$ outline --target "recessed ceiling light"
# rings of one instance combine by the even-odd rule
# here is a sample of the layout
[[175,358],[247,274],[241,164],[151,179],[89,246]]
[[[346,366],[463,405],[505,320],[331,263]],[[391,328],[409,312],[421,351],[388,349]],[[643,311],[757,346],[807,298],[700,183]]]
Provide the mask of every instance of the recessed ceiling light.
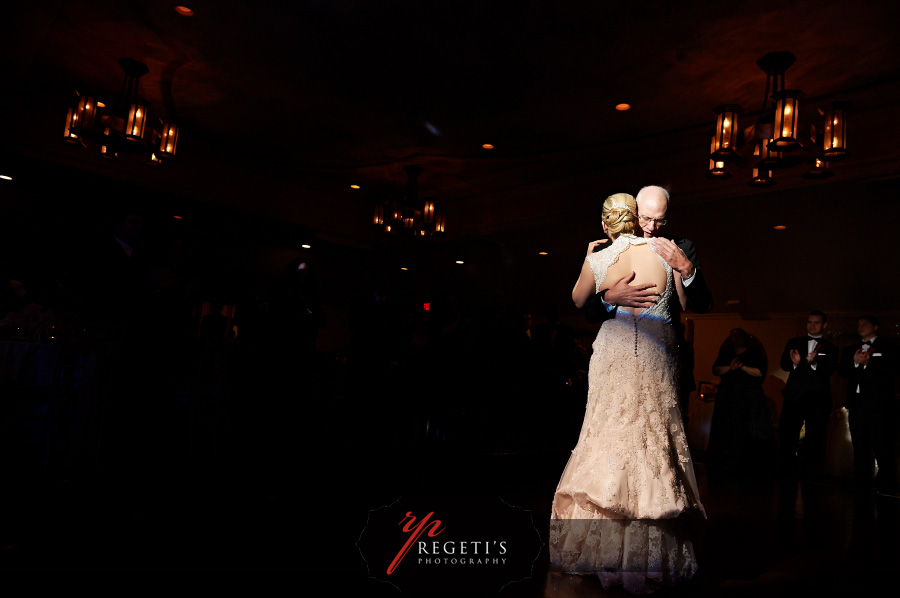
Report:
[[494,145],[487,143],[486,143],[482,145],[482,148],[489,150],[494,149]]
[[630,109],[631,107],[629,104],[625,103],[620,103],[615,106],[616,111],[626,111]]
[[538,255],[548,255],[548,252],[544,251],[542,251],[538,253],[540,254]]
[[400,269],[403,271],[408,271],[408,268],[406,267],[401,267]]
[[178,215],[173,215],[173,218],[176,219],[180,220],[184,218],[183,217]]
[[353,184],[349,186],[353,189],[360,189],[360,186],[356,184]]
[[773,227],[776,230],[785,230],[787,227],[783,225],[777,225]]
[[194,13],[192,9],[188,8],[189,7],[179,5],[175,7],[175,11],[180,15],[188,17],[193,16]]
[[0,175],[0,179],[11,181],[13,180],[12,177],[11,177],[7,175]]
[[307,244],[302,244],[301,247],[305,249],[307,249],[311,248],[311,245]]
[[458,260],[454,263],[459,264],[463,264],[465,263],[461,260]]

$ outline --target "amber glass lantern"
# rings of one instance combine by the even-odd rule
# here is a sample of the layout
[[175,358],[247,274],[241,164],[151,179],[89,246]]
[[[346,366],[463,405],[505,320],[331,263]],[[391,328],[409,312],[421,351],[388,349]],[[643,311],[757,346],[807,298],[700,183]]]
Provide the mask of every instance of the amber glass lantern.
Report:
[[758,141],[754,153],[759,159],[759,164],[765,168],[773,168],[779,165],[782,157],[781,152],[772,151],[772,139],[763,139]]
[[772,171],[758,168],[754,168],[752,172],[752,176],[748,184],[754,187],[767,187],[775,184]]
[[402,224],[402,228],[404,232],[409,233],[415,231],[415,216],[413,208],[404,208],[403,211]]
[[168,122],[163,125],[159,147],[159,153],[162,157],[169,158],[174,158],[176,154],[179,130],[178,126],[172,122]]
[[816,180],[824,179],[830,177],[834,174],[828,167],[828,163],[819,158],[816,158],[814,168],[810,171],[802,175],[804,178]]
[[377,203],[374,210],[373,221],[373,225],[380,228],[385,225],[384,215],[385,211],[385,205],[382,203]]
[[108,160],[115,161],[117,158],[117,154],[111,142],[110,131],[110,127],[105,127],[101,141],[100,152],[100,156]]
[[720,105],[714,111],[717,115],[713,146],[710,157],[714,160],[726,162],[736,159],[738,155],[736,150],[738,130],[738,116],[741,111],[740,105]]
[[97,105],[93,97],[87,96],[81,96],[73,114],[72,128],[81,129],[89,129],[93,124],[96,113]]
[[724,161],[718,161],[712,157],[714,154],[716,139],[714,135],[711,139],[710,157],[708,170],[706,176],[713,179],[725,179],[731,177],[731,173],[726,169]]
[[75,110],[71,108],[68,108],[64,131],[63,140],[69,143],[82,143],[78,136],[73,130],[74,126],[74,116]]
[[400,200],[396,197],[389,202],[389,224],[393,225],[395,231],[401,224],[403,217],[402,204]]
[[846,102],[833,102],[824,112],[825,120],[824,127],[823,150],[824,157],[831,161],[843,159],[849,155],[847,147],[847,115],[852,105]]
[[425,225],[433,225],[434,223],[435,202],[433,198],[425,198],[424,203],[422,215],[422,220]]
[[770,144],[770,150],[781,152],[792,152],[800,149],[800,144],[797,139],[798,125],[799,101],[803,94],[798,90],[785,90],[773,95],[776,102],[775,112],[774,137]]
[[437,236],[442,236],[445,234],[446,216],[446,209],[440,208],[435,211],[435,229],[433,234]]
[[143,140],[147,114],[146,113],[146,104],[135,102],[130,105],[124,133],[127,140],[134,141],[141,141]]

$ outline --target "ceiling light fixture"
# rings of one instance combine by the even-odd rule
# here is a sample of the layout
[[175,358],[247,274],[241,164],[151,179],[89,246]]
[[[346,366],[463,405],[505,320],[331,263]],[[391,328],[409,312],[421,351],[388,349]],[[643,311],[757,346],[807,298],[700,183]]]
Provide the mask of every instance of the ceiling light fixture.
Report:
[[0,175],[0,179],[11,181],[13,180],[11,176],[5,175]]
[[819,180],[833,176],[834,174],[828,167],[828,162],[820,158],[816,158],[814,168],[803,175],[806,179]]
[[483,150],[484,149],[490,150],[494,149],[494,145],[487,143],[486,143],[482,145]]
[[373,225],[388,234],[401,233],[417,237],[442,236],[446,233],[446,209],[436,207],[434,198],[419,199],[418,188],[418,177],[423,171],[422,167],[415,165],[408,165],[403,168],[408,178],[406,194],[387,201],[377,203],[374,210]]
[[630,109],[631,107],[629,104],[625,103],[620,103],[615,106],[616,111],[626,111]]
[[725,166],[725,162],[717,157],[715,157],[716,137],[712,135],[711,139],[710,154],[709,168],[706,176],[710,178],[728,178],[732,176]]
[[185,6],[180,5],[175,7],[175,11],[180,15],[188,17],[193,16],[194,12],[193,10]]
[[179,127],[172,119],[166,120],[151,115],[146,101],[141,98],[138,88],[140,78],[150,71],[145,64],[136,60],[125,58],[117,60],[125,74],[123,84],[116,102],[111,108],[87,94],[78,94],[78,100],[74,107],[68,109],[63,137],[64,141],[86,147],[85,139],[99,145],[99,156],[114,161],[121,155],[134,154],[145,156],[145,165],[160,166],[163,158],[172,159],[176,156],[179,133]]
[[811,126],[809,136],[800,133],[800,101],[804,96],[803,91],[785,89],[784,73],[796,60],[789,51],[768,53],[758,60],[757,65],[767,76],[763,104],[757,122],[743,130],[739,129],[740,106],[732,104],[721,105],[714,110],[717,116],[711,143],[707,176],[711,178],[728,178],[730,174],[726,165],[744,162],[740,152],[745,139],[752,140],[753,175],[748,183],[752,186],[770,186],[775,184],[774,172],[801,164],[815,164],[813,170],[803,175],[807,179],[821,179],[834,175],[828,168],[828,161],[836,161],[848,157],[846,128],[848,113],[852,106],[846,102],[835,102],[819,108],[818,112],[824,119],[822,127]]
[[356,190],[360,189],[360,186],[356,184],[352,184],[351,183],[350,188]]

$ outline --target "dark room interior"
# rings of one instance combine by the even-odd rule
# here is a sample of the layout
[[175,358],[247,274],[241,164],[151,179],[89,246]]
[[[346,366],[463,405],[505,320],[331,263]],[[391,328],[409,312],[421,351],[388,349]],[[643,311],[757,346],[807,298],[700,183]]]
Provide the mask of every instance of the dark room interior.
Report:
[[[853,396],[851,377],[832,375],[825,457],[812,468],[807,418],[794,465],[782,467],[787,347],[817,310],[828,314],[824,338],[852,361],[861,315],[877,321],[877,337],[892,347],[900,343],[900,270],[895,235],[900,216],[900,7],[879,1],[648,2],[530,1],[195,0],[183,6],[148,0],[9,1],[0,7],[0,402],[0,570],[8,580],[105,586],[185,580],[181,593],[248,583],[259,594],[289,589],[383,596],[425,592],[541,597],[626,595],[623,589],[604,589],[596,577],[551,572],[549,526],[554,489],[582,430],[592,347],[601,325],[588,322],[571,295],[589,242],[604,239],[600,213],[606,196],[658,184],[671,194],[664,231],[691,239],[714,305],[706,313],[682,312],[679,327],[692,354],[694,387],[681,409],[706,520],[692,528],[699,570],[694,580],[658,595],[736,596],[871,595],[900,561],[900,489],[858,484],[845,399]],[[429,495],[455,504],[496,499],[529,513],[539,545],[524,575],[456,587],[448,568],[431,570],[424,578],[386,577],[365,551],[378,508]],[[759,386],[769,442],[736,466],[717,462],[708,444],[722,378],[713,372],[734,329],[745,330],[763,356]],[[894,460],[900,451],[900,358],[894,362],[885,428]]]

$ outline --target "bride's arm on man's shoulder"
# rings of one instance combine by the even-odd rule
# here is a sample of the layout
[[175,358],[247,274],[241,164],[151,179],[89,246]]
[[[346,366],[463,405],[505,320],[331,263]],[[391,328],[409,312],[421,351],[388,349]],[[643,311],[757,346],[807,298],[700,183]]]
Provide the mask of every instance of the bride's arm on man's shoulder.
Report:
[[573,289],[572,296],[574,302],[577,308],[581,309],[587,302],[597,291],[593,271],[590,264],[590,259],[594,252],[596,247],[607,242],[607,240],[595,240],[588,244],[586,255],[579,277]]
[[585,304],[595,293],[595,279],[588,259],[585,259],[583,263],[579,277],[572,292],[572,298],[577,308],[582,308]]

